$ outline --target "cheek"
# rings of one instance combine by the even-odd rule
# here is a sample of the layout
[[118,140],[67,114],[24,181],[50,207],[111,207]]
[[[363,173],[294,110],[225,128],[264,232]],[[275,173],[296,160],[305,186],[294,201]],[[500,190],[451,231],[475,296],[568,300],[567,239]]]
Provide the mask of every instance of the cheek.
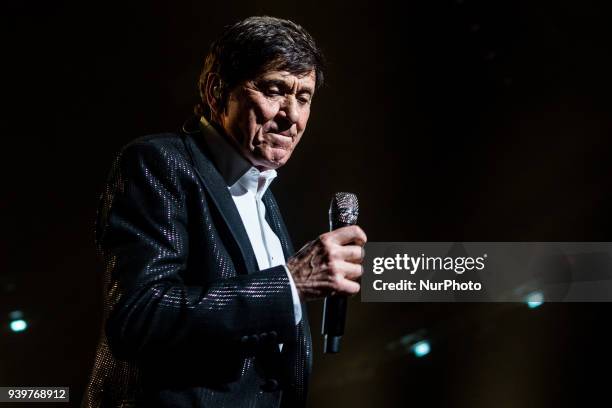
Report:
[[309,107],[302,112],[301,113],[297,123],[298,132],[301,133],[306,129],[307,124],[309,117],[310,111]]
[[305,131],[307,122],[307,120],[302,121],[300,120],[297,124],[297,137],[295,138],[291,148],[291,152],[294,150],[301,140]]
[[279,110],[279,104],[275,102],[262,97],[256,97],[252,99],[250,109],[254,114],[256,123],[263,124],[273,119],[277,114]]
[[249,144],[253,143],[253,140],[257,138],[264,124],[274,118],[275,114],[274,107],[267,103],[262,103],[258,101],[249,100],[249,103],[241,107],[242,117],[240,120],[240,126],[242,129],[242,133],[248,138],[244,142]]

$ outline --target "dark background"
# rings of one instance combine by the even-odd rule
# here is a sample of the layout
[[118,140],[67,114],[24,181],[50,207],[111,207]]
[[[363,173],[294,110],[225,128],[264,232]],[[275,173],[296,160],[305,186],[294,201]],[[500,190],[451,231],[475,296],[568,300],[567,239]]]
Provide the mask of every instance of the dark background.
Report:
[[[39,385],[70,386],[73,401],[79,401],[92,365],[101,316],[101,273],[93,248],[93,225],[97,200],[114,154],[124,143],[140,135],[178,129],[197,101],[196,80],[209,44],[224,26],[250,15],[268,14],[295,20],[312,32],[330,61],[327,86],[316,96],[308,130],[289,164],[283,169],[273,187],[297,247],[326,230],[328,201],[335,190],[357,192],[361,205],[360,223],[372,241],[612,241],[610,178],[612,60],[610,14],[603,1],[479,1],[423,0],[404,2],[245,2],[82,2],[15,0],[2,2],[3,50],[2,218],[3,232],[0,313],[0,385]],[[352,298],[343,353],[324,357],[318,332],[321,304],[309,306],[316,355],[310,398],[310,407],[541,407],[606,405],[612,355],[608,304],[547,304],[532,310],[521,304],[363,304]],[[384,349],[386,345],[418,329],[426,329],[433,342],[431,354],[422,359]],[[8,312],[20,309],[31,326],[24,333],[8,331]]]

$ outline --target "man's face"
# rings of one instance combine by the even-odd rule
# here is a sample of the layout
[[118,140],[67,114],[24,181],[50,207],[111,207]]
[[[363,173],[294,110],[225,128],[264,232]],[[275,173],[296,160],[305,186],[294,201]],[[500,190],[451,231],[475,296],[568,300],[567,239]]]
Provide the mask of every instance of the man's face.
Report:
[[310,112],[310,106],[314,92],[316,79],[314,70],[299,76],[283,71],[270,70],[255,79],[242,83],[230,91],[225,111],[220,114],[220,122],[226,132],[235,142],[243,154],[253,165],[261,170],[276,169],[287,162],[305,130]]

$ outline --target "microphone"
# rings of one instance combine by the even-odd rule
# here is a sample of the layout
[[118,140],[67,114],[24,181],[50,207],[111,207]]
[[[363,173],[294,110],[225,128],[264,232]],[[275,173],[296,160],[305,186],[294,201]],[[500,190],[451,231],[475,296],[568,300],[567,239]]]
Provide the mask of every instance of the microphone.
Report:
[[[325,298],[323,310],[322,329],[322,334],[324,337],[324,353],[338,353],[340,350],[341,339],[344,333],[347,307],[347,296],[334,295]],[[329,214],[330,231],[343,227],[356,224],[359,210],[357,197],[354,193],[338,192],[333,197],[330,205]]]

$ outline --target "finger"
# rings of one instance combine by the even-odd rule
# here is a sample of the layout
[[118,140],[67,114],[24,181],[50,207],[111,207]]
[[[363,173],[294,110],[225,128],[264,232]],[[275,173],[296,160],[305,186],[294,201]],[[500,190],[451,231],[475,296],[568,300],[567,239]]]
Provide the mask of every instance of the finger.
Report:
[[335,256],[342,260],[349,262],[358,263],[362,262],[365,254],[364,250],[362,246],[354,245],[347,245],[343,246],[340,246],[335,249]]
[[344,279],[338,283],[336,290],[336,294],[343,295],[353,295],[358,293],[360,289],[360,284],[356,282],[350,280]]
[[355,243],[356,245],[363,246],[367,241],[367,237],[364,231],[360,227],[356,225],[351,226],[343,227],[330,232],[329,235],[330,240],[340,245],[344,245],[350,243]]
[[363,268],[361,264],[352,263],[348,262],[340,262],[339,269],[343,275],[345,279],[349,280],[354,281],[358,279],[362,276],[363,272]]

